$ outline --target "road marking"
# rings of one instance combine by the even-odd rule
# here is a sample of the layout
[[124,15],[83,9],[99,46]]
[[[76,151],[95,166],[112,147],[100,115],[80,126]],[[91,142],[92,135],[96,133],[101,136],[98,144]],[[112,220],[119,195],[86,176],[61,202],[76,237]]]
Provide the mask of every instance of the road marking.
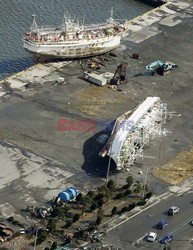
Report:
[[156,197],[159,199],[165,199],[172,195],[170,191],[168,191],[164,193],[159,196]]
[[186,192],[190,191],[192,189],[190,188],[186,187],[188,188],[184,188],[178,192],[177,193],[176,197],[177,197],[185,193]]
[[[157,197],[154,198],[157,199],[157,200],[147,207],[143,209],[131,216],[127,218],[121,222],[115,225],[108,229],[107,228],[107,232],[111,231],[112,230],[126,222],[131,219],[143,212],[147,210],[155,205],[161,201],[161,199],[167,198],[172,195],[168,190],[166,193],[164,193],[161,195]],[[113,221],[110,222],[113,223]]]
[[143,239],[147,236],[149,235],[147,234],[146,234],[137,240],[135,241],[137,242],[141,241]]
[[156,204],[160,202],[160,200],[155,201],[154,203],[138,212],[135,214],[127,218],[123,221],[106,230],[108,232],[116,228],[117,227],[118,227],[124,223],[138,215],[143,212],[154,206]]
[[186,222],[180,226],[176,227],[176,229],[175,230],[171,232],[171,234],[175,234],[175,232],[176,232],[182,228],[186,225],[190,223],[191,220],[192,222],[193,218],[188,218],[190,219],[186,220]]

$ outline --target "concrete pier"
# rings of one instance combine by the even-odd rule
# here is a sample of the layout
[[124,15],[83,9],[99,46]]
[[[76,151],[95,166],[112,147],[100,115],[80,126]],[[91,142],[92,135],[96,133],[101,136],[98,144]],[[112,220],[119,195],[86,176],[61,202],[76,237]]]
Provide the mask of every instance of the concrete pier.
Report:
[[[193,29],[193,5],[191,1],[172,1],[131,20],[126,23],[127,31],[119,49],[115,51],[118,57],[111,57],[109,63],[102,70],[114,73],[120,63],[127,63],[127,83],[118,86],[118,91],[114,91],[107,86],[101,87],[86,82],[83,78],[83,71],[78,61],[38,64],[1,81],[0,90],[0,150],[1,154],[0,165],[1,172],[0,195],[0,209],[7,217],[11,214],[20,214],[21,209],[25,208],[27,204],[40,204],[51,198],[66,187],[73,186],[84,192],[102,183],[106,172],[105,165],[98,157],[98,153],[103,146],[101,137],[106,133],[101,132],[97,122],[101,119],[113,120],[127,111],[134,108],[148,96],[159,96],[163,102],[168,104],[168,110],[176,111],[179,116],[175,116],[166,124],[167,137],[159,138],[144,151],[146,157],[133,168],[129,170],[135,178],[140,178],[137,173],[142,170],[144,164],[148,165],[150,171],[171,159],[179,152],[192,146],[193,131],[192,126],[192,110],[193,104],[192,93],[193,89],[192,80],[192,63],[193,53],[192,49]],[[146,74],[145,66],[155,60],[173,61],[179,67],[162,76],[151,76]],[[58,131],[58,119],[66,119],[75,123],[79,121],[91,121],[95,123],[93,130],[75,131]],[[158,194],[166,185],[150,176],[148,180]],[[116,175],[116,182],[124,181],[125,172]],[[141,60],[130,59],[133,53],[139,53]],[[64,78],[63,83],[59,82],[59,78]]]

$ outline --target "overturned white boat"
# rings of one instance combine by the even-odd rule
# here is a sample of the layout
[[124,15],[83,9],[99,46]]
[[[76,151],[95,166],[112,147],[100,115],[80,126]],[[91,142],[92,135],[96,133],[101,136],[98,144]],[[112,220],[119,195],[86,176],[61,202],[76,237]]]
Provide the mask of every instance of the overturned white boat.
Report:
[[109,138],[106,144],[99,154],[102,157],[108,156],[112,158],[117,166],[117,170],[126,169],[135,162],[136,159],[143,156],[143,149],[145,145],[148,145],[150,138],[153,138],[157,136],[162,135],[162,124],[166,122],[167,114],[167,105],[161,102],[160,97],[147,97],[133,112],[129,111],[118,118],[115,123],[113,129]]

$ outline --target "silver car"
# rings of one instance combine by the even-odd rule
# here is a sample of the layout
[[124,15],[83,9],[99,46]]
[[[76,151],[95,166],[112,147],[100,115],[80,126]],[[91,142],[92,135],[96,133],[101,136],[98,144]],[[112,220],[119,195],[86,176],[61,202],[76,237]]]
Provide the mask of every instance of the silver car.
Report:
[[179,208],[175,206],[171,206],[173,207],[170,207],[168,211],[168,215],[176,215],[174,214],[179,213]]

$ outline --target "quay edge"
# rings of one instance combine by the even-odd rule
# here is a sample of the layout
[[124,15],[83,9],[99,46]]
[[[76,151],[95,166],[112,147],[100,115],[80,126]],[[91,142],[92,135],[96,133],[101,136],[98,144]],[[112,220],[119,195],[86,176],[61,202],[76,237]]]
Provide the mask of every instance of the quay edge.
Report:
[[[33,71],[33,69],[39,69],[37,68],[41,67],[42,63],[34,63],[36,64],[32,65],[29,67],[9,76],[1,80],[0,79],[0,84],[4,83],[2,82],[7,82],[15,77],[20,77],[22,73],[25,73],[27,71]],[[164,6],[166,6],[170,4],[170,1],[168,1],[166,2],[160,6],[157,6],[157,7],[150,10],[140,15],[128,20],[125,23],[127,29],[128,27],[128,25],[133,22],[140,19],[141,18],[142,18],[161,9]],[[126,36],[128,35],[127,33]],[[70,64],[70,61],[69,62]],[[66,65],[66,62],[65,63]]]
[[137,0],[143,3],[151,6],[156,7],[160,6],[166,3],[166,0]]
[[[84,81],[81,77],[82,73],[77,62],[66,65],[62,62],[51,64],[38,64],[6,79],[7,83],[18,82],[31,82],[31,88],[25,92],[19,91],[14,95],[8,95],[10,99],[2,99],[0,114],[1,116],[0,136],[1,141],[9,141],[13,143],[9,151],[16,155],[15,150],[16,145],[23,147],[27,153],[29,149],[38,154],[41,160],[41,155],[51,157],[48,159],[58,159],[61,165],[50,167],[50,163],[40,165],[38,160],[37,166],[32,165],[22,166],[25,173],[21,174],[20,167],[21,161],[16,160],[19,164],[10,169],[10,179],[2,178],[7,189],[0,189],[1,206],[8,210],[5,200],[10,204],[10,211],[15,211],[19,213],[19,208],[27,203],[27,194],[37,203],[42,200],[51,198],[59,189],[73,185],[81,190],[87,190],[98,183],[101,178],[90,178],[89,174],[93,169],[80,168],[84,162],[84,155],[89,159],[88,154],[94,149],[88,147],[88,141],[96,139],[96,129],[93,133],[77,134],[69,133],[63,134],[57,131],[57,119],[66,117],[70,120],[87,119],[93,120],[97,117],[108,119],[114,119],[125,111],[134,108],[141,101],[148,96],[157,95],[167,103],[170,110],[174,110],[183,115],[172,118],[167,125],[170,133],[151,148],[146,150],[147,155],[156,156],[149,159],[148,164],[151,168],[160,165],[174,157],[177,153],[192,145],[192,133],[190,120],[191,116],[192,96],[190,100],[192,85],[192,76],[191,72],[192,54],[191,46],[193,9],[187,5],[180,6],[180,1],[170,2],[170,6],[153,10],[129,22],[132,27],[131,35],[126,37],[121,48],[124,54],[138,52],[144,64],[140,67],[137,60],[133,60],[128,56],[126,60],[131,64],[128,70],[129,82],[120,86],[121,92],[113,91],[107,88],[99,88]],[[155,59],[170,60],[178,64],[179,68],[161,77],[134,76],[139,70],[143,70],[145,65]],[[65,77],[65,85],[55,85],[53,77]],[[122,58],[118,55],[114,64],[109,66],[109,71],[113,72]],[[11,200],[9,184],[15,185],[13,200]],[[84,114],[89,105],[96,114],[93,115]],[[131,173],[137,175],[138,167],[129,169]],[[161,189],[157,181],[153,189]],[[101,96],[96,96],[94,91],[99,91]],[[2,150],[3,154],[7,150],[7,144]],[[117,181],[121,181],[121,177],[117,175]],[[52,177],[47,171],[53,171]],[[34,172],[29,172],[29,166]],[[184,29],[183,37],[180,33]],[[125,50],[124,43],[128,46]],[[135,42],[135,47],[130,48]],[[32,156],[37,159],[37,154]],[[145,163],[149,158],[144,158]],[[37,183],[36,179],[42,182],[41,183]],[[85,100],[86,94],[89,100]],[[121,102],[117,102],[121,96]],[[1,162],[1,166],[7,165]],[[22,205],[19,199],[23,199]],[[140,30],[135,29],[140,26]],[[91,185],[94,179],[95,183]],[[49,187],[45,186],[50,183]],[[44,176],[46,181],[43,181]]]

